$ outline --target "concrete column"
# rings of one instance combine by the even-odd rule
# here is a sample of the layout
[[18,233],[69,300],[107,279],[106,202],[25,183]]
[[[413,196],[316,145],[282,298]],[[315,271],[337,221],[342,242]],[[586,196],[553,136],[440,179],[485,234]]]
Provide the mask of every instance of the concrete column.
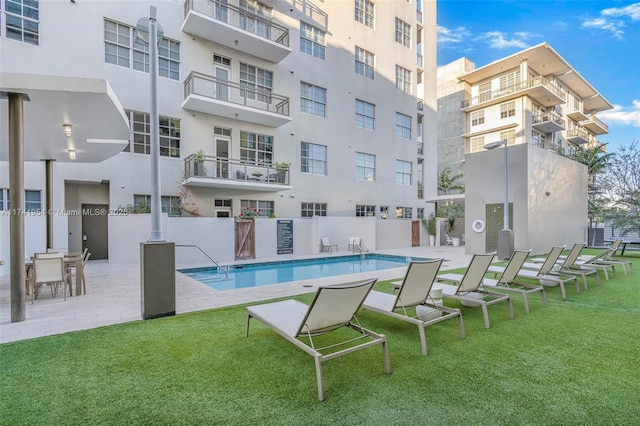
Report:
[[25,300],[26,296],[25,281],[25,245],[24,222],[25,195],[24,182],[24,118],[23,102],[25,95],[18,93],[8,93],[9,162],[9,169],[10,191],[9,197],[10,205],[10,287],[11,313],[11,322],[20,322],[26,320],[26,313]]
[[51,211],[53,208],[53,160],[47,159],[45,162],[46,173],[45,174],[46,183],[45,187],[46,193],[45,192],[47,214],[46,215],[46,248],[53,248],[53,212]]

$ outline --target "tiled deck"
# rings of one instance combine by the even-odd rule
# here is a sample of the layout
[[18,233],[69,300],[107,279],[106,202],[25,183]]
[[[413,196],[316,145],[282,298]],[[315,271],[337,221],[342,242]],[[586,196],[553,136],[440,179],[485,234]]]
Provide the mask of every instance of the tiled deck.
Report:
[[[4,343],[55,334],[141,320],[141,295],[139,279],[140,272],[138,263],[124,264],[111,264],[106,261],[89,261],[85,269],[87,295],[68,297],[66,301],[61,297],[49,298],[46,294],[32,305],[30,296],[26,296],[26,321],[10,323],[10,288],[8,275],[0,277],[0,343]],[[176,314],[254,302],[312,292],[321,284],[332,284],[376,276],[381,280],[403,277],[406,267],[368,273],[354,274],[348,276],[334,277],[236,290],[218,291],[179,273],[176,276]],[[471,256],[464,254],[464,247],[448,247],[420,247],[377,251],[378,253],[431,258],[444,257],[443,270],[467,266]],[[261,259],[255,261],[286,260],[294,257],[280,256],[276,259]],[[350,252],[339,252],[332,255],[344,255]]]

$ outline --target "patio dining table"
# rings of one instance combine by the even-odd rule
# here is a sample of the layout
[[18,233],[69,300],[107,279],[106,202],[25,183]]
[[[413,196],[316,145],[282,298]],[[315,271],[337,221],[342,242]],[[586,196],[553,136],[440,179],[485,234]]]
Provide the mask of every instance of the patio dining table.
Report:
[[[64,266],[66,271],[70,271],[71,268],[76,268],[76,272],[75,295],[81,295],[84,287],[84,275],[82,257],[82,253],[65,253],[63,256]],[[25,282],[27,294],[30,294],[31,288],[31,282],[34,276],[33,258],[36,256],[32,256],[30,261],[25,262],[25,268],[26,278]],[[67,280],[70,292],[70,296],[73,296],[73,290],[71,273],[69,274]]]

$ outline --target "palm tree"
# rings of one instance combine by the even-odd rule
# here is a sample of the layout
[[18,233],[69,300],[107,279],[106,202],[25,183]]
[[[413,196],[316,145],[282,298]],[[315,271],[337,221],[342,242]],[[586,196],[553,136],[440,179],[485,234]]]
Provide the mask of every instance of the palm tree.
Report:
[[578,147],[575,154],[576,161],[586,165],[588,173],[589,189],[593,191],[596,187],[595,178],[597,174],[604,170],[608,163],[611,157],[615,155],[615,153],[610,153],[606,152],[606,144],[599,144],[588,148]]
[[438,192],[445,195],[449,193],[449,191],[458,191],[461,193],[463,193],[465,189],[463,185],[456,182],[463,178],[464,174],[457,174],[451,177],[451,171],[449,167],[446,167],[441,173],[438,178]]

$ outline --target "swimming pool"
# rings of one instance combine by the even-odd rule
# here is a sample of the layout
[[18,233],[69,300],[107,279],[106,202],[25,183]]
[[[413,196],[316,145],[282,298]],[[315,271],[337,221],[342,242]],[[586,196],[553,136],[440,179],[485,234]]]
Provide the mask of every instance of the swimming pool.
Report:
[[180,272],[217,290],[229,290],[262,286],[272,284],[281,283],[364,272],[369,272],[406,266],[410,261],[427,260],[422,258],[374,254],[365,254],[308,259],[234,265],[229,266],[229,280],[225,279],[224,273],[219,273],[216,267],[181,269]]

